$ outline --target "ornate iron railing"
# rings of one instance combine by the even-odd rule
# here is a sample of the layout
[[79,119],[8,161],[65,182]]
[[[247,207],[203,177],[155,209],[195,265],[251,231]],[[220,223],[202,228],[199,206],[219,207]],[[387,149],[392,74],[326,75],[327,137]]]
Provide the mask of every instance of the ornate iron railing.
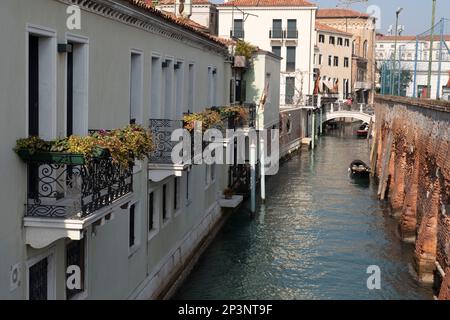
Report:
[[153,135],[155,144],[155,150],[151,154],[149,158],[149,163],[173,164],[171,154],[173,149],[177,142],[171,141],[171,137],[174,130],[183,128],[183,120],[154,119],[150,119],[149,123],[150,129]]
[[133,171],[132,166],[124,168],[114,163],[110,157],[93,159],[84,165],[70,165],[70,158],[66,161],[51,162],[29,161],[28,168],[29,179],[28,196],[26,207],[26,216],[33,217],[48,217],[78,219],[82,219],[107,206],[133,191]]

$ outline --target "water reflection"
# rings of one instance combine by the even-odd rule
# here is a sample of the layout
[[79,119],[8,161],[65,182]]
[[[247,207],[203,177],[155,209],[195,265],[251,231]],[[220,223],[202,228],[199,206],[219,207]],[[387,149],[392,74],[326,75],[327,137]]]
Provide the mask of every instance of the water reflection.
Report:
[[[348,177],[348,166],[353,159],[360,159],[368,163],[368,141],[348,138],[353,129],[343,129],[344,133],[337,132],[320,140],[314,153],[305,152],[281,166],[279,174],[267,180],[267,202],[261,206],[255,219],[249,219],[248,207],[233,215],[207,250],[186,282],[176,295],[175,299],[427,299],[432,297],[429,288],[418,285],[408,272],[408,263],[412,261],[411,246],[400,242],[396,235],[396,222],[391,216],[387,206],[377,200],[375,185],[369,181],[359,181]],[[367,275],[366,270],[369,265],[377,265],[381,268],[382,290],[368,290],[366,285]]]

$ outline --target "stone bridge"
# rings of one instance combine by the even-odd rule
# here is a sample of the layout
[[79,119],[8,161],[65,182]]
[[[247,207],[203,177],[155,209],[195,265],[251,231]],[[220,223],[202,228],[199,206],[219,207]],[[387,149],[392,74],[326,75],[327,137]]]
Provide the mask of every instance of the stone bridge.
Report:
[[323,123],[334,119],[345,118],[352,118],[360,120],[367,123],[375,122],[375,119],[373,107],[366,104],[358,104],[349,106],[342,104],[337,104],[333,103],[326,106],[322,118]]
[[375,174],[379,180],[378,196],[382,199],[388,199],[394,216],[398,219],[398,230],[402,239],[414,243],[415,247],[413,264],[419,280],[434,283],[435,294],[440,299],[450,299],[450,103],[441,101],[415,99],[387,96],[376,96],[375,107],[376,122],[371,155],[371,165]]

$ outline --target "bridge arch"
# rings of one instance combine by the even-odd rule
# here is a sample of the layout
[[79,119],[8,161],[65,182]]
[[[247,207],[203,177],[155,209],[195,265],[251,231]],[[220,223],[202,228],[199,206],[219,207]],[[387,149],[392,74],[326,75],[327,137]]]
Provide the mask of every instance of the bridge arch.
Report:
[[369,124],[372,118],[372,122],[375,122],[375,116],[364,113],[358,112],[340,111],[336,111],[331,113],[326,113],[323,118],[322,121],[324,123],[331,120],[339,118],[352,118],[360,120]]

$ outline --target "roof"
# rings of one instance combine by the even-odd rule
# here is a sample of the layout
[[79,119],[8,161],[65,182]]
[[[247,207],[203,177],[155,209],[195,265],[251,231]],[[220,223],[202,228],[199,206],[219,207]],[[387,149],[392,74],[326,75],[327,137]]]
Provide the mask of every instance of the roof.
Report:
[[316,18],[369,18],[370,16],[369,14],[349,9],[332,8],[328,9],[321,9],[317,10]]
[[[398,36],[392,35],[377,35],[376,39],[378,40],[376,41],[395,41],[396,38],[397,40],[398,41],[415,41],[417,36],[413,35],[402,35]],[[424,41],[430,41],[431,38],[429,34],[424,36],[419,36],[419,40]],[[433,37],[433,41],[440,41],[440,35],[436,35]],[[444,35],[444,40],[446,41],[450,41],[450,35]]]
[[225,7],[229,6],[248,7],[316,7],[316,5],[308,1],[302,0],[233,0],[219,5]]
[[316,21],[315,27],[316,25],[316,30],[326,32],[336,33],[352,37],[353,36],[351,33],[345,32],[336,28],[334,28],[325,24],[323,24],[319,22]]
[[[206,0],[192,0],[192,4],[195,5],[201,5],[212,4],[210,1]],[[175,4],[175,0],[159,0],[157,5],[173,5]],[[153,0],[149,1],[147,2],[149,3],[153,2],[151,1]]]
[[165,20],[170,23],[174,24],[198,35],[221,46],[226,47],[222,42],[217,40],[217,38],[209,35],[199,27],[205,28],[204,27],[187,18],[177,17],[175,15],[164,12],[154,8],[151,0],[127,0],[130,4],[146,11],[153,15]]

